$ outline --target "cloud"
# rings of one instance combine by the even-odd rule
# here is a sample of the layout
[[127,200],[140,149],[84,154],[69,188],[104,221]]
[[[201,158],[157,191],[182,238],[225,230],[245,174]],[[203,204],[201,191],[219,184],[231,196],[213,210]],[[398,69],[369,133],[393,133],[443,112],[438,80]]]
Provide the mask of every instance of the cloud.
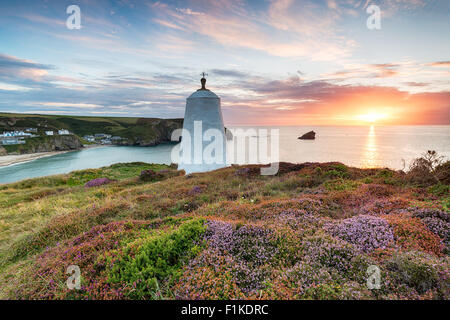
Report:
[[[273,56],[292,58],[297,57],[307,57],[313,60],[335,60],[349,55],[355,45],[354,41],[338,35],[335,24],[340,15],[333,12],[322,13],[323,6],[317,6],[314,1],[305,1],[304,5],[300,5],[288,0],[272,1],[267,12],[260,12],[256,8],[251,9],[240,1],[205,1],[195,4],[202,8],[202,12],[191,9],[183,9],[172,7],[167,4],[155,3],[150,5],[152,12],[155,16],[154,21],[161,25],[173,30],[184,31],[189,35],[198,34],[226,47],[242,48],[264,52]],[[201,47],[199,42],[197,47]]]
[[176,8],[176,10],[185,14],[190,15],[205,15],[203,14],[205,13],[201,12],[194,11],[189,8]]
[[[246,71],[216,68],[207,70],[214,78],[211,88],[221,96],[225,122],[233,124],[271,124],[275,125],[316,124],[354,124],[355,115],[371,112],[385,113],[390,116],[385,120],[385,124],[416,124],[421,123],[450,124],[450,91],[413,93],[388,85],[379,86],[375,85],[347,84],[329,79],[306,80],[296,73],[285,78],[256,75]],[[0,110],[19,109],[25,112],[35,112],[48,109],[63,114],[105,115],[126,114],[133,116],[145,116],[171,118],[183,116],[186,97],[198,87],[198,77],[192,75],[192,70],[176,68],[167,72],[126,71],[120,72],[111,72],[106,75],[94,77],[85,75],[73,76],[55,75],[51,73],[58,70],[51,66],[7,55],[0,55]],[[388,72],[402,72],[402,63],[393,62],[350,67],[347,71],[347,77],[359,74],[366,76],[372,74],[381,79],[387,79],[395,77]],[[405,86],[428,88],[429,82],[404,81]],[[23,90],[23,88],[38,88],[42,90]]]
[[326,75],[327,77],[336,78],[343,78],[347,79],[352,78],[384,78],[393,77],[399,75],[399,71],[398,70],[400,66],[399,64],[389,63],[384,63],[380,64],[369,64],[348,69],[342,70]]
[[32,69],[49,70],[54,68],[53,66],[47,65],[32,62],[32,61],[17,58],[13,56],[2,54],[0,54],[0,70],[11,69],[19,68]]
[[54,69],[53,66],[36,63],[30,60],[20,59],[10,55],[0,54],[0,81],[14,85],[18,85],[26,87],[34,87],[40,83],[44,77],[48,74],[48,70]]
[[240,78],[247,77],[248,75],[248,73],[243,72],[234,70],[216,69],[212,69],[211,68],[210,73],[220,76],[234,78]]
[[243,99],[239,97],[228,97],[228,101],[224,105],[224,118],[235,124],[281,124],[285,125],[312,124],[356,124],[354,115],[368,113],[381,113],[389,115],[383,120],[383,124],[450,124],[450,91],[436,92],[410,93],[394,87],[369,85],[348,85],[336,84],[325,81],[312,81],[306,82],[294,77],[282,80],[271,80],[259,82],[250,82],[240,83],[240,86],[253,93],[247,96],[251,98]]
[[437,62],[432,62],[428,64],[429,66],[434,67],[450,68],[450,61],[439,61]]

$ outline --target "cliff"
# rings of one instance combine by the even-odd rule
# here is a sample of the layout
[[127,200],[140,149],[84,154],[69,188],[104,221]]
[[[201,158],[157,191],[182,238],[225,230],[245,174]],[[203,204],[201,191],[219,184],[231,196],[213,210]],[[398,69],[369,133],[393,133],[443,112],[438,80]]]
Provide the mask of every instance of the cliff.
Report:
[[[82,144],[79,138],[75,135],[58,135],[54,136],[43,136],[32,138],[26,139],[26,144],[12,145],[7,145],[3,147],[8,154],[23,154],[43,152],[76,150],[82,148]],[[1,149],[0,154],[1,156]]]
[[138,118],[135,125],[122,130],[116,131],[115,135],[119,136],[125,139],[118,142],[115,144],[124,145],[152,146],[171,141],[172,132],[177,129],[182,128],[183,124],[183,119],[164,119],[142,118]]

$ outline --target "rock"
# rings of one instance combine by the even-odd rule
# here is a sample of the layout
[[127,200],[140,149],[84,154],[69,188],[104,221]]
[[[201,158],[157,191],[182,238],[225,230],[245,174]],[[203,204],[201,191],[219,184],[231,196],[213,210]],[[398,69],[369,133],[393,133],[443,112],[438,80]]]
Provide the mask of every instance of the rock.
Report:
[[300,137],[297,139],[308,140],[314,140],[315,138],[315,134],[317,134],[313,131],[309,131],[311,132],[308,132],[304,134]]
[[6,156],[7,155],[7,151],[1,146],[0,147],[0,156]]

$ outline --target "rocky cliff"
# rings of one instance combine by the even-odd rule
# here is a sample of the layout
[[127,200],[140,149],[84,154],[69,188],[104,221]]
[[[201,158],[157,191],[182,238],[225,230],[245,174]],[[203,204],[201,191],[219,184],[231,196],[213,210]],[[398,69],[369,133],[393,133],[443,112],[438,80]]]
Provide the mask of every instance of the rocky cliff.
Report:
[[43,152],[62,151],[76,150],[82,148],[82,144],[79,138],[75,135],[58,135],[54,136],[44,136],[33,138],[26,139],[26,143],[18,145],[7,145],[2,147],[7,151],[8,154],[23,154]]
[[116,135],[126,138],[116,143],[122,145],[152,146],[165,142],[170,142],[173,131],[177,129],[181,129],[183,125],[183,119],[161,119],[143,118],[139,118],[134,126],[129,127],[123,130],[116,132]]

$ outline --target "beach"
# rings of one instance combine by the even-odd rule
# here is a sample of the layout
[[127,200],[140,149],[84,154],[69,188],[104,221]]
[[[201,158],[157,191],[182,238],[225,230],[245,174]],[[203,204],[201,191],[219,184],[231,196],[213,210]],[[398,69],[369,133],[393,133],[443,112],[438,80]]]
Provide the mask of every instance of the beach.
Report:
[[[66,153],[76,151],[78,150],[66,150],[64,151],[57,151],[45,152],[35,153],[16,155],[12,155],[0,156],[0,168],[3,167],[21,163],[27,162],[38,159]],[[90,145],[83,145],[83,148],[79,150],[90,149],[102,147],[106,147],[107,146],[96,144]]]
[[30,161],[45,157],[51,156],[68,152],[70,151],[53,151],[55,152],[50,152],[34,153],[30,154],[12,155],[0,156],[0,167],[8,166],[11,165]]

